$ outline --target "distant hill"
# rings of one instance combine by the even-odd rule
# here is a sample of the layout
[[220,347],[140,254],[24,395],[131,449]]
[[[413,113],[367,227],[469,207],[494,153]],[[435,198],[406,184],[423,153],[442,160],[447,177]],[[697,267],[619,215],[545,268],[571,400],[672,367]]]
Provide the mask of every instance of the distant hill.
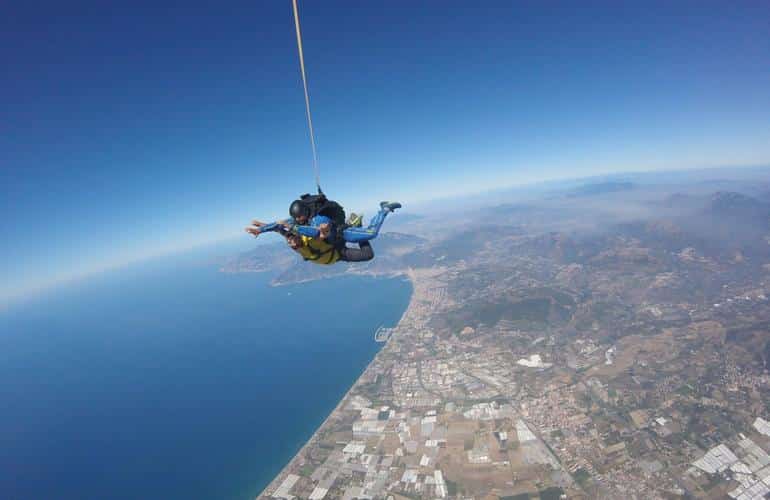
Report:
[[389,224],[393,224],[398,223],[400,224],[407,223],[423,219],[426,217],[420,214],[410,213],[399,213],[397,217],[393,218],[393,223],[389,219]]
[[[469,259],[503,239],[513,236],[521,235],[523,231],[519,228],[514,226],[491,224],[484,224],[469,229],[465,229],[455,234],[451,234],[448,238],[441,240],[426,248],[422,248],[405,258],[405,263],[410,266],[420,267],[425,266],[430,266],[437,263],[447,264]],[[497,251],[508,251],[507,247]]]
[[284,284],[321,279],[349,273],[388,274],[406,269],[406,260],[426,241],[422,238],[408,234],[389,232],[380,234],[372,243],[376,258],[369,262],[359,263],[339,263],[327,266],[306,262],[283,243],[262,245],[233,259],[221,269],[225,272],[267,272],[273,274],[273,284]]
[[683,208],[690,209],[694,207],[702,208],[705,202],[701,197],[695,196],[688,194],[677,192],[666,197],[661,201],[655,200],[653,203],[666,208],[682,209]]
[[277,242],[255,246],[252,250],[240,254],[232,258],[222,266],[222,271],[227,272],[270,272],[276,269],[282,269],[291,265],[295,257],[294,253],[290,251],[285,243],[281,242]]
[[610,181],[611,182],[606,182],[587,184],[573,189],[567,192],[565,196],[569,198],[580,197],[595,196],[605,194],[634,190],[636,186],[633,182]]
[[770,205],[752,197],[736,192],[720,191],[715,193],[711,196],[705,209],[705,213],[711,216],[743,219],[747,222],[753,222],[764,221],[770,217]]
[[730,260],[739,254],[755,267],[765,263],[770,256],[770,246],[767,239],[770,231],[770,204],[740,193],[729,191],[720,191],[704,196],[674,194],[663,200],[660,206],[673,209],[671,215],[621,224],[611,228],[611,233],[638,239],[644,246],[671,254],[680,252],[687,248],[695,249],[699,254],[718,260]]

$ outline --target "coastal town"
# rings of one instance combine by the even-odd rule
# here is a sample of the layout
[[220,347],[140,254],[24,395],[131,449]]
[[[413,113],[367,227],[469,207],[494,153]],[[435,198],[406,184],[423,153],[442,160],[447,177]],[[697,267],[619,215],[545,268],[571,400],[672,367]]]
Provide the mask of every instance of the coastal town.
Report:
[[[555,499],[566,498],[706,498],[763,499],[770,493],[770,350],[766,331],[770,321],[770,273],[761,247],[715,249],[683,235],[683,229],[656,221],[646,221],[583,239],[559,231],[497,231],[491,235],[481,227],[459,236],[467,243],[463,252],[451,255],[447,241],[417,242],[421,254],[394,267],[392,273],[407,275],[414,287],[410,303],[397,327],[377,333],[384,346],[318,431],[262,493],[261,497],[286,499],[447,498]],[[716,196],[710,206],[727,203]]]

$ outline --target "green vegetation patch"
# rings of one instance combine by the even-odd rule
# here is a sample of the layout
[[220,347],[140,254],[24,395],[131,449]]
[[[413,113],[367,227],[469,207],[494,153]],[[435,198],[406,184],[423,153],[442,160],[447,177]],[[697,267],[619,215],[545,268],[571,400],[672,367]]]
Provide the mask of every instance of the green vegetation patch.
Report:
[[576,481],[583,486],[588,482],[590,478],[590,474],[585,469],[581,468],[575,472],[573,476]]
[[564,292],[552,288],[544,287],[537,288],[529,289],[529,295],[535,295],[552,298],[557,304],[564,306],[574,306],[575,302],[572,296]]
[[540,500],[559,500],[564,492],[563,488],[555,487],[550,487],[546,489],[539,492]]
[[480,306],[478,312],[478,318],[480,322],[489,325],[493,325],[502,319],[513,321],[525,321],[546,322],[549,316],[551,305],[550,300],[543,298],[530,298],[512,302],[485,304]]
[[450,480],[445,478],[445,482],[447,489],[448,496],[453,497],[457,495],[458,491],[458,487],[456,482]]
[[499,498],[502,500],[529,500],[531,496],[527,493],[521,493],[523,494],[519,494],[511,496],[505,496]]

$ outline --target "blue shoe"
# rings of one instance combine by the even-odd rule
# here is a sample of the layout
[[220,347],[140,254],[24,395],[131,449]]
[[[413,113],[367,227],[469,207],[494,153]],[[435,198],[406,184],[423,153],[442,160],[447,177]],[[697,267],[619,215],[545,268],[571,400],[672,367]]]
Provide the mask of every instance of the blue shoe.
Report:
[[382,201],[380,204],[381,209],[386,210],[390,212],[394,212],[397,209],[402,207],[401,203],[396,202],[392,202]]

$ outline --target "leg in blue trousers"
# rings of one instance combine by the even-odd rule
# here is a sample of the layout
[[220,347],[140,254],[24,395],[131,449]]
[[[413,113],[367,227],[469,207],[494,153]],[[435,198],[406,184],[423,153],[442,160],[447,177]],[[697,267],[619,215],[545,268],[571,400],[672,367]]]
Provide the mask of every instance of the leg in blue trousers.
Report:
[[357,228],[353,227],[345,229],[342,234],[345,241],[355,243],[366,241],[376,238],[384,221],[388,214],[396,209],[401,207],[401,205],[397,203],[388,203],[382,202],[380,211],[372,218],[368,227],[364,228]]

